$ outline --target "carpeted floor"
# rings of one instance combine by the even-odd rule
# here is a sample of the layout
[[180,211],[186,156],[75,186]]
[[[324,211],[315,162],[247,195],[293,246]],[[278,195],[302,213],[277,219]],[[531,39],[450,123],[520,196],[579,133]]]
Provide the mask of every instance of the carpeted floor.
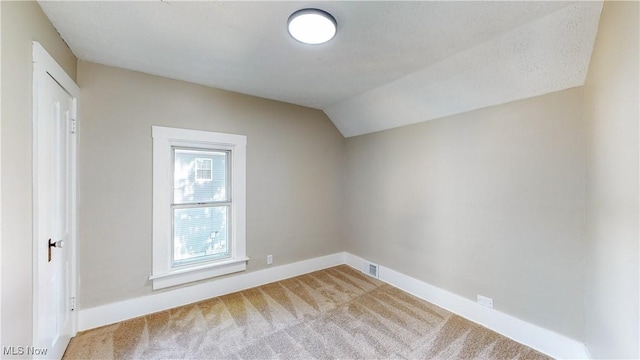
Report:
[[550,359],[540,353],[346,266],[342,265],[170,310],[79,333],[71,342],[65,354],[64,359],[244,359],[401,359]]

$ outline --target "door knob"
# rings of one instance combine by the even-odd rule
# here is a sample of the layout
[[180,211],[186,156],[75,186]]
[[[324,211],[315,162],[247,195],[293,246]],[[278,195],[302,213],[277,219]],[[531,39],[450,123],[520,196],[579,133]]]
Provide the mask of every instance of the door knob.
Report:
[[64,242],[65,241],[61,240],[54,242],[50,239],[48,241],[48,262],[51,262],[52,258],[52,253],[51,248],[61,248],[64,246]]
[[64,244],[64,242],[65,241],[61,240],[54,242],[53,243],[51,239],[49,239],[49,247],[63,248]]

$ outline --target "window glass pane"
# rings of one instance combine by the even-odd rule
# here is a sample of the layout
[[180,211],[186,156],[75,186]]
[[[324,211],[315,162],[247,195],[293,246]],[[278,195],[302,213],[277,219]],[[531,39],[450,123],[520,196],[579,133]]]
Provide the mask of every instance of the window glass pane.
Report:
[[227,176],[227,170],[228,152],[190,149],[184,149],[176,148],[174,151],[174,167],[173,204],[195,203],[217,201],[228,201]]
[[179,265],[184,262],[201,261],[207,260],[212,258],[217,259],[229,256],[228,230],[229,206],[215,206],[213,207],[203,207],[174,209],[173,213],[174,219],[174,250],[173,261],[174,265]]

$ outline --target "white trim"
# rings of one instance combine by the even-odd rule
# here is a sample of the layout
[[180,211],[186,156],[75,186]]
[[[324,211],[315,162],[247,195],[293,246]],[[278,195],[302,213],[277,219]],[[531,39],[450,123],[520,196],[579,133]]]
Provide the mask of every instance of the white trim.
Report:
[[[0,320],[3,318],[2,313],[2,260],[1,262],[2,256],[2,231],[0,230]],[[2,177],[1,175],[2,171],[1,140],[1,132],[2,134],[1,127],[2,121],[0,121],[0,204],[2,204],[2,193],[1,188],[2,190],[1,181]],[[2,86],[0,86],[0,109],[2,109],[2,92],[1,90]],[[0,321],[0,344],[3,343],[1,339],[2,339],[2,324]],[[0,208],[0,229],[2,228],[2,216],[1,205]],[[0,84],[2,78],[1,65],[0,67]],[[2,6],[0,6],[0,20],[1,18],[1,10]],[[1,43],[1,35],[0,38],[0,49],[2,48]]]
[[33,41],[32,45],[34,66],[37,64],[49,74],[76,100],[79,96],[80,91],[78,86],[57,63],[47,52],[38,41]]
[[[471,300],[419,280],[378,264],[378,274],[380,280],[467,319],[481,325],[518,342],[557,359],[582,359],[589,358],[586,346],[578,341],[552,331],[527,322],[507,314],[484,307]],[[365,273],[367,261],[357,256],[346,253],[345,258],[346,264]]]
[[[334,254],[238,275],[191,286],[118,302],[81,310],[79,316],[79,330],[82,331],[157,312],[284,279],[342,264],[346,264],[366,274],[365,267],[369,262],[359,257],[346,252]],[[498,311],[481,306],[473,301],[426,283],[378,264],[379,279],[391,285],[490,329],[516,341],[557,359],[589,359],[590,355],[585,346],[580,342]]]
[[[153,150],[153,200],[152,273],[149,278],[152,282],[152,288],[155,290],[208,278],[244,271],[246,267],[246,228],[246,136],[205,131],[152,126]],[[173,146],[197,147],[206,149],[230,151],[231,188],[230,223],[229,230],[231,241],[229,250],[231,255],[228,259],[201,264],[185,265],[178,269],[172,267],[172,229],[173,223],[171,213],[173,173],[172,168],[172,150]]]
[[[77,301],[78,295],[77,291],[78,285],[78,236],[77,232],[78,228],[78,216],[77,179],[78,175],[77,168],[77,137],[81,124],[77,112],[79,93],[75,95],[72,93],[73,98],[72,103],[72,110],[71,115],[74,126],[74,131],[69,134],[70,138],[70,180],[71,206],[70,213],[71,221],[70,236],[72,243],[70,247],[71,265],[71,287],[70,291],[71,297]],[[72,333],[72,337],[76,335],[78,327],[78,315],[75,305],[72,312]]]
[[245,273],[177,289],[161,292],[156,292],[151,295],[122,301],[81,310],[79,316],[79,330],[82,331],[169,309],[214,297],[258,286],[338,265],[344,264],[344,252],[329,255],[284,265],[268,268],[263,270]]
[[240,272],[246,270],[246,264],[249,258],[244,257],[242,258],[236,258],[226,261],[194,266],[184,269],[174,270],[164,274],[152,275],[149,279],[153,281],[153,289],[155,290],[214,277]]
[[[32,48],[33,70],[32,77],[32,119],[33,127],[32,131],[33,143],[32,165],[33,213],[32,229],[33,233],[33,257],[32,261],[33,271],[33,285],[32,294],[34,301],[32,302],[33,324],[32,336],[34,341],[37,339],[38,323],[37,313],[38,301],[44,301],[39,295],[37,276],[38,272],[38,247],[36,243],[38,238],[37,219],[37,196],[36,189],[39,176],[35,159],[37,155],[37,140],[38,102],[38,90],[40,77],[51,76],[72,98],[71,115],[77,122],[77,107],[80,89],[49,53],[36,41],[32,41]],[[76,133],[69,134],[70,170],[70,219],[69,240],[66,246],[69,250],[70,274],[69,288],[70,297],[77,298],[77,140]],[[73,337],[77,334],[78,316],[77,311],[70,311],[70,334],[64,334]],[[55,354],[56,349],[49,349]],[[57,349],[61,352],[65,349]]]

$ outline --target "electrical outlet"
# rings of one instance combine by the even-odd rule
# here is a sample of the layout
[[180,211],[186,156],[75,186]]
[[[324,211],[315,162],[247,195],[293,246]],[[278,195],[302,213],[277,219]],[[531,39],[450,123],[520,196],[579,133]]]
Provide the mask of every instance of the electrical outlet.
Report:
[[489,308],[493,308],[493,300],[492,298],[484,297],[486,296],[477,295],[477,300],[478,304],[485,306]]
[[273,256],[271,255],[267,255],[267,264],[270,265],[273,263]]

